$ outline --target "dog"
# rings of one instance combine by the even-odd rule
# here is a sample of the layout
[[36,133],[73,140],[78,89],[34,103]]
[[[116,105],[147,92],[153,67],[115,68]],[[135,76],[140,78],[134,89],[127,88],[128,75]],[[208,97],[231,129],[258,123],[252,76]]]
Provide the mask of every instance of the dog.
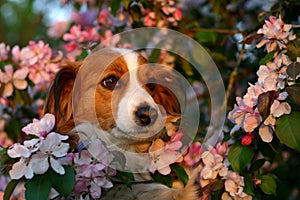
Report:
[[105,142],[109,149],[124,152],[126,162],[123,168],[135,172],[135,178],[139,182],[133,184],[131,190],[125,185],[116,185],[102,199],[159,199],[163,200],[170,199],[196,199],[197,191],[194,185],[194,173],[190,172],[190,180],[186,186],[175,181],[174,186],[170,188],[159,183],[149,183],[150,177],[146,171],[145,159],[142,155],[148,151],[152,141],[156,138],[162,137],[162,133],[166,125],[179,118],[181,112],[179,96],[174,93],[181,88],[176,81],[176,76],[169,68],[158,66],[152,66],[140,53],[129,50],[114,48],[104,48],[95,51],[81,61],[64,63],[51,84],[44,112],[54,114],[56,118],[55,132],[69,135],[71,145],[75,144],[80,140],[91,140],[98,138]]

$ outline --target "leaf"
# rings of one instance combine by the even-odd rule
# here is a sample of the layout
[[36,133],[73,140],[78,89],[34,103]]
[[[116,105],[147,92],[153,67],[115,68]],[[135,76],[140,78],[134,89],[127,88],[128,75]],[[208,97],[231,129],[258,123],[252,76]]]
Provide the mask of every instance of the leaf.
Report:
[[295,80],[298,75],[300,75],[300,63],[298,62],[294,62],[290,64],[287,66],[287,67],[286,71],[289,76],[293,79]]
[[30,105],[32,104],[32,100],[29,94],[26,90],[19,90],[15,89],[14,92],[14,98],[15,102],[16,102],[21,105]]
[[111,5],[111,14],[115,16],[120,6],[121,0],[112,0]]
[[170,174],[166,175],[164,175],[160,174],[157,170],[156,172],[152,174],[151,172],[150,174],[151,176],[155,182],[161,183],[171,188],[173,183],[173,182],[172,178]]
[[259,65],[266,65],[267,62],[271,61],[275,53],[275,51],[271,51],[273,52],[268,53],[265,57],[260,60]]
[[182,166],[178,165],[171,165],[172,170],[173,170],[180,180],[181,180],[184,185],[185,187],[187,183],[189,179],[189,178],[185,170]]
[[265,157],[263,158],[269,161],[273,161],[276,155],[276,152],[274,146],[273,148],[274,139],[276,138],[273,138],[273,141],[270,143],[266,143],[261,140],[259,140],[257,144],[258,144],[258,148],[263,155]]
[[299,105],[300,105],[300,87],[292,86],[294,87],[288,87],[287,86],[286,91],[288,94],[289,99],[295,103]]
[[263,93],[258,96],[257,104],[257,108],[259,112],[262,117],[263,121],[270,115],[270,108],[274,101],[278,96],[278,93],[275,91],[270,91]]
[[153,49],[149,58],[149,62],[152,63],[153,63],[157,62],[160,55],[160,51],[159,46],[157,48]]
[[132,173],[123,171],[117,171],[117,172],[116,176],[110,178],[112,179],[112,180],[121,182],[126,184],[128,186],[126,187],[131,187],[132,182],[134,181],[134,177]]
[[3,200],[9,200],[15,188],[19,182],[19,180],[11,180],[7,185],[4,192]]
[[17,141],[20,139],[21,135],[22,124],[21,124],[20,120],[14,119],[16,118],[11,118],[11,119],[6,126],[5,129],[6,132],[9,133],[8,135],[12,140]]
[[250,170],[253,171],[259,170],[263,165],[264,164],[266,160],[264,159],[259,159],[255,161],[251,166]]
[[198,41],[204,43],[209,43],[207,42],[215,43],[217,38],[216,39],[216,34],[214,32],[210,31],[200,31],[196,33],[195,36]]
[[243,177],[244,175],[244,179],[245,185],[244,192],[249,195],[253,196],[255,195],[254,193],[255,189],[254,184],[250,175],[248,174],[244,174]]
[[31,178],[25,185],[25,197],[26,199],[35,200],[44,200],[48,199],[50,193],[51,187],[51,183],[49,177],[46,174],[42,175],[34,176],[32,180]]
[[254,155],[254,152],[251,146],[244,146],[239,143],[239,142],[235,142],[237,143],[233,144],[229,151],[228,155],[228,159],[234,171],[239,172],[250,163]]
[[72,191],[74,187],[75,183],[75,173],[71,166],[66,166],[64,167],[65,171],[65,175],[61,175],[55,172],[51,169],[47,172],[51,183],[51,186],[58,192],[65,197],[68,197]]
[[268,175],[264,175],[257,177],[257,178],[261,180],[261,184],[259,186],[265,194],[272,195],[276,194],[276,190],[277,186],[276,179],[273,174],[266,174]]
[[300,124],[300,112],[298,111],[294,111],[289,115],[284,115],[279,118],[276,122],[276,127],[275,132],[280,142],[286,145],[291,148],[296,149],[294,150],[300,151],[300,128],[299,130]]

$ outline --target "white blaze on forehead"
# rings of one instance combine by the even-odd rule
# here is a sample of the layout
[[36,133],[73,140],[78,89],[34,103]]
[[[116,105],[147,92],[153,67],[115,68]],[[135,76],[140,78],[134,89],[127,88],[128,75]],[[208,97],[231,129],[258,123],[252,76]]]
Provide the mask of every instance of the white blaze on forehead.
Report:
[[135,122],[136,118],[135,114],[137,110],[140,106],[147,105],[152,107],[158,111],[158,115],[161,115],[158,107],[154,101],[151,95],[143,88],[138,79],[137,74],[137,68],[139,67],[138,60],[139,54],[131,51],[123,50],[118,49],[117,51],[122,54],[128,68],[129,77],[129,81],[130,82],[126,83],[128,88],[126,94],[122,98],[119,104],[118,108],[118,112],[116,118],[117,127],[124,132],[131,133],[142,131],[149,131],[149,128],[145,127],[141,127]]

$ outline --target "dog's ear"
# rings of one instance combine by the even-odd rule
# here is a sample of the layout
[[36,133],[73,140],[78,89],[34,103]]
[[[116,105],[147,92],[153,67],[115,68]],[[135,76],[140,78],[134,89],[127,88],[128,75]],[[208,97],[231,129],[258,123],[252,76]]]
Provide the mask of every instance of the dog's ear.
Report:
[[45,104],[44,113],[50,113],[54,115],[56,119],[55,131],[63,134],[67,134],[74,126],[73,116],[72,101],[72,92],[77,73],[82,62],[68,62],[63,64],[60,70],[56,75],[50,87],[48,97]]

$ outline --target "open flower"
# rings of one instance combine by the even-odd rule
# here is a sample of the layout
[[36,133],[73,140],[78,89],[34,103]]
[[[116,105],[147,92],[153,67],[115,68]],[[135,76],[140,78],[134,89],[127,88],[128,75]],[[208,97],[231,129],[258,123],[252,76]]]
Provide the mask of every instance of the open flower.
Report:
[[[225,190],[229,193],[231,197],[238,198],[244,198],[248,196],[250,196],[243,192],[244,190],[245,185],[244,181],[244,177],[241,176],[237,173],[229,170],[227,178],[225,182]],[[250,198],[251,200],[251,197]]]
[[13,93],[13,87],[14,87],[20,90],[24,90],[27,86],[28,84],[26,80],[25,79],[27,76],[29,72],[30,71],[26,68],[23,68],[19,69],[14,72],[13,66],[9,65],[4,66],[5,72],[1,72],[0,70],[0,81],[4,86],[4,92],[2,93],[8,97],[12,95]]
[[6,60],[8,58],[8,54],[10,50],[10,47],[8,45],[4,45],[6,44],[2,42],[1,44],[0,42],[0,61]]
[[68,136],[64,135],[57,134],[57,133],[52,132],[47,135],[47,136],[43,141],[37,153],[33,155],[31,161],[34,167],[33,169],[34,173],[38,174],[42,174],[46,172],[48,170],[49,166],[56,172],[60,174],[64,174],[66,172],[65,171],[58,159],[59,158],[66,156],[69,149],[69,144],[61,141],[68,139]]
[[273,104],[271,106],[270,110],[270,114],[264,122],[260,127],[259,130],[259,134],[263,141],[266,142],[271,142],[273,138],[273,133],[275,129],[276,118],[277,118],[285,114],[289,114],[291,112],[291,108],[289,104],[286,102],[279,102],[278,100],[274,100]]
[[193,166],[199,162],[201,158],[201,153],[202,155],[203,150],[202,146],[200,142],[194,142],[196,143],[192,143],[189,148],[188,154],[184,156],[184,162],[189,166]]
[[150,160],[149,167],[150,172],[154,173],[157,169],[159,173],[160,173],[164,175],[170,174],[171,170],[170,165],[176,162],[180,162],[183,160],[182,155],[179,151],[179,150],[182,146],[182,142],[180,140],[182,133],[179,133],[172,136],[170,141],[166,143],[162,140],[160,139],[156,139],[152,144],[149,149],[149,156]]
[[97,199],[101,197],[101,188],[108,189],[113,186],[112,182],[108,178],[109,176],[113,176],[116,174],[115,170],[109,167],[113,159],[112,155],[109,152],[106,148],[103,142],[97,139],[90,142],[87,147],[87,150],[83,150],[78,153],[76,153],[74,159],[74,163],[76,167],[76,182],[74,190],[74,194],[80,194],[84,192],[89,192],[94,199]]
[[280,50],[281,49],[286,48],[286,44],[291,40],[293,40],[296,38],[295,34],[291,31],[292,25],[288,24],[284,24],[284,23],[281,18],[282,17],[277,18],[274,16],[270,16],[268,21],[266,19],[265,23],[262,28],[257,31],[258,34],[263,34],[263,39],[256,45],[258,49],[259,48],[265,45],[266,45],[267,51],[268,53],[276,49],[278,45]]
[[47,135],[54,127],[55,123],[55,118],[53,114],[46,113],[44,116],[41,120],[35,119],[34,118],[33,123],[28,124],[27,126],[22,129],[22,131],[26,133],[28,135],[34,135],[39,137],[43,137]]

